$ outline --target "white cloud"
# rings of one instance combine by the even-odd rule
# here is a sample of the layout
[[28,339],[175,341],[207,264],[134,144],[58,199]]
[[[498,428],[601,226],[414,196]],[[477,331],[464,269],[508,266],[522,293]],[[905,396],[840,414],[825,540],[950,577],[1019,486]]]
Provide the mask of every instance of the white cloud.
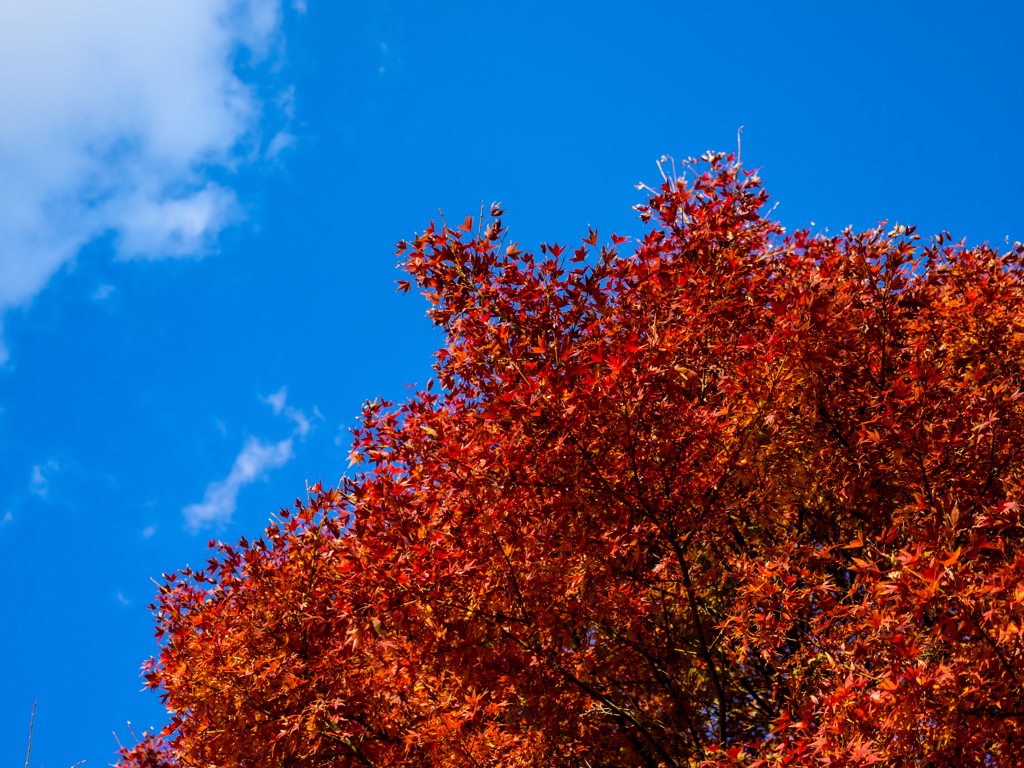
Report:
[[[210,483],[207,488],[202,502],[186,506],[183,510],[187,527],[194,535],[201,529],[216,526],[221,529],[228,523],[237,507],[237,499],[240,489],[263,477],[270,470],[279,468],[294,457],[293,439],[296,435],[303,440],[311,430],[312,424],[302,411],[286,404],[287,388],[283,385],[280,390],[266,397],[259,396],[261,401],[270,405],[275,415],[283,414],[296,424],[291,436],[276,443],[268,443],[254,437],[248,438],[236,459],[228,476],[224,479]],[[319,410],[314,407],[314,413],[321,418]]]
[[275,158],[284,150],[297,144],[297,138],[287,130],[282,130],[275,135],[268,146],[266,153],[268,158]]
[[266,397],[260,396],[261,401],[271,405],[275,415],[279,415],[285,406],[287,395],[287,388],[284,384],[277,392]]
[[[267,112],[253,82],[242,80],[235,65],[239,60],[249,73],[254,65],[272,64],[282,49],[280,0],[34,0],[0,3],[0,241],[0,312],[28,304],[85,243],[110,232],[120,259],[201,256],[215,249],[219,232],[245,215],[234,191],[211,175],[226,175],[261,156],[261,120]],[[290,120],[292,95],[288,88],[271,108]],[[271,141],[272,155],[280,152],[291,141],[286,128]],[[7,357],[0,346],[0,363]]]
[[0,526],[5,525],[13,520],[13,514],[8,510],[0,521]]
[[307,13],[308,7],[307,0],[292,0],[291,6],[297,13],[302,14]]
[[108,284],[101,284],[94,293],[91,298],[95,301],[102,301],[109,297],[116,287]]
[[36,464],[32,468],[31,477],[29,487],[29,492],[37,495],[45,499],[48,492],[48,482],[41,470],[41,465]]
[[157,528],[153,525],[149,525],[144,528],[142,532],[142,536],[146,539],[150,538],[155,535]]
[[[265,398],[261,397],[262,401],[271,405],[276,416],[283,412],[285,416],[297,424],[293,434],[297,435],[303,440],[312,428],[312,424],[302,411],[286,404],[287,392],[287,387],[283,386],[277,392]],[[316,407],[313,412],[319,417],[323,418]]]
[[50,460],[45,465],[37,464],[32,467],[29,488],[29,492],[45,500],[48,499],[49,487],[49,480],[48,475],[53,473],[59,471],[60,467],[56,461]]
[[300,439],[304,439],[311,429],[311,423],[301,411],[288,406],[285,410],[287,416],[296,422],[295,432],[299,435]]
[[229,523],[237,505],[237,497],[241,488],[257,480],[269,470],[281,467],[293,457],[292,438],[288,438],[277,443],[269,444],[250,436],[237,457],[227,478],[210,483],[201,503],[188,505],[183,510],[187,528],[193,533],[215,525],[220,528]]
[[121,591],[118,591],[116,595],[117,599],[123,606],[127,606],[130,602],[123,594]]
[[[269,143],[265,154],[268,159],[275,159],[282,151],[297,144],[298,138],[286,127],[278,132]],[[295,93],[294,86],[290,86],[279,93],[275,101],[276,109],[291,122],[295,117]],[[303,9],[300,13],[305,13]]]
[[113,222],[119,232],[117,246],[120,256],[127,258],[154,258],[202,255],[214,249],[217,235],[228,225],[242,218],[241,210],[234,192],[211,182],[202,189],[180,199],[165,199],[158,202],[138,198],[124,201],[117,221]]

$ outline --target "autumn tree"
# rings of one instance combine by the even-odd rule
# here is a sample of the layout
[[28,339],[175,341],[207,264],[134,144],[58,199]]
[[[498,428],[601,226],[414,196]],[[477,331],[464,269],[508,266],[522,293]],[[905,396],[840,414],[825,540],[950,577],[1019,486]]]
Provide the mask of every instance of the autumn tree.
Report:
[[447,335],[431,382],[404,403],[367,402],[351,455],[360,472],[280,513],[260,540],[217,545],[206,569],[168,576],[154,607],[162,648],[144,672],[171,712],[163,746],[148,744],[146,761],[126,753],[123,764],[246,767],[555,766],[1010,766],[1024,753],[1024,554],[1020,503],[1024,460],[1024,249],[965,248],[944,234],[927,241],[901,226],[829,236],[785,232],[761,214],[767,199],[757,175],[722,154],[668,172],[638,211],[646,233],[636,241],[590,232],[576,249],[544,243],[536,255],[509,243],[500,208],[456,227],[434,226],[398,248],[405,270],[430,303],[429,316]]

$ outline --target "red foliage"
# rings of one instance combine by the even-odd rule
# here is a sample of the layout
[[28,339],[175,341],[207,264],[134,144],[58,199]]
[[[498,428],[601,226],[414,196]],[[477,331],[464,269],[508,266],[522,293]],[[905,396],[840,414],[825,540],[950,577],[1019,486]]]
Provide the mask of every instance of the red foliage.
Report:
[[156,734],[144,734],[142,741],[132,748],[122,747],[117,751],[120,758],[118,765],[124,768],[175,768],[178,764],[174,756],[172,748]]
[[650,229],[630,254],[590,233],[578,249],[542,244],[540,258],[506,243],[497,205],[487,221],[428,230],[398,249],[448,340],[437,356],[437,379],[404,404],[367,403],[351,457],[367,470],[282,514],[263,539],[220,548],[205,570],[168,578],[154,609],[164,649],[145,672],[173,715],[167,733],[183,765],[306,766],[859,766],[1012,765],[1024,746],[1024,651],[1024,551],[1019,503],[1024,472],[1024,289],[1021,245],[1006,253],[921,239],[906,227],[827,237],[784,232],[758,213],[767,199],[758,178],[721,155],[664,182],[638,210]]

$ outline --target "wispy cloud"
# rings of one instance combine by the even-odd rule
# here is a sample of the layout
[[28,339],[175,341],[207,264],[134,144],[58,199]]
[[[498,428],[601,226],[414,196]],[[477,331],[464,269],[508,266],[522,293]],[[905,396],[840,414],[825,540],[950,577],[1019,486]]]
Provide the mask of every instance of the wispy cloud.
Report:
[[[294,146],[298,143],[298,139],[290,130],[291,124],[295,117],[295,91],[294,86],[290,86],[280,92],[275,101],[275,105],[279,113],[287,119],[287,124],[273,136],[267,147],[265,154],[266,158],[274,161],[286,149]],[[299,13],[306,13],[303,8]]]
[[[279,415],[283,412],[285,416],[296,423],[294,434],[304,439],[312,428],[312,424],[302,411],[286,404],[287,392],[287,386],[282,386],[277,392],[266,397],[259,397],[262,401],[271,405],[275,415]],[[323,418],[318,409],[314,407],[314,415]]]
[[148,525],[143,529],[142,534],[143,538],[148,539],[155,535],[157,528],[153,525]]
[[278,157],[282,151],[293,146],[297,143],[297,138],[289,130],[280,130],[273,138],[268,146],[266,154],[268,158],[272,159]]
[[92,300],[97,301],[101,301],[107,299],[115,289],[115,286],[107,284],[101,284],[92,295]]
[[29,492],[45,500],[48,499],[49,491],[49,475],[59,471],[60,467],[56,461],[51,460],[43,464],[37,464],[32,467],[29,485]]
[[0,528],[13,520],[13,514],[8,510],[4,515],[2,519],[0,519]]
[[242,488],[265,476],[267,472],[281,467],[294,457],[293,440],[296,436],[302,439],[312,430],[312,424],[302,411],[286,404],[287,390],[284,386],[275,393],[259,399],[271,406],[275,415],[283,415],[297,424],[290,436],[275,443],[267,442],[255,437],[248,438],[236,458],[227,478],[210,483],[207,488],[202,502],[186,506],[183,510],[186,528],[194,534],[202,529],[213,527],[223,528],[229,522],[237,507],[238,494]]
[[183,510],[187,528],[194,534],[201,529],[216,526],[221,529],[229,522],[237,507],[237,499],[240,489],[263,476],[267,471],[281,467],[294,456],[291,437],[277,443],[269,444],[250,436],[237,457],[227,478],[209,484],[202,503],[188,505]]
[[[266,105],[252,79],[244,80],[235,64],[241,61],[245,72],[269,71],[283,50],[281,23],[283,0],[176,0],[172,2],[139,2],[135,0],[34,0],[0,3],[0,108],[4,116],[0,123],[0,320],[7,309],[28,304],[85,243],[110,232],[119,258],[199,257],[216,249],[219,232],[245,215],[234,190],[213,178],[218,169],[231,171],[289,146],[292,91]],[[277,120],[279,131],[266,151],[262,148],[267,116]],[[7,358],[0,340],[0,362]]]

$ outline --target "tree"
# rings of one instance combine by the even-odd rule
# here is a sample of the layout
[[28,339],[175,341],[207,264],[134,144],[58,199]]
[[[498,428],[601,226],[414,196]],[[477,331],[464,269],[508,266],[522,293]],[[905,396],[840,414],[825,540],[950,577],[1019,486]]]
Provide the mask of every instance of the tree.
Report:
[[767,199],[757,175],[722,155],[708,155],[671,174],[638,210],[647,234],[625,255],[621,236],[602,246],[595,230],[574,250],[544,243],[539,257],[506,243],[500,208],[454,228],[432,226],[397,249],[447,340],[436,356],[436,379],[403,403],[367,402],[351,455],[361,472],[282,511],[260,540],[218,545],[206,569],[168,576],[154,607],[162,650],[144,669],[172,713],[165,746],[128,766],[172,758],[182,766],[527,766],[1011,766],[1024,748],[1024,577],[1020,499],[1024,462],[1024,276],[1020,243],[1005,253],[951,243],[946,233],[928,242],[901,226],[828,237],[784,230],[760,214]]

